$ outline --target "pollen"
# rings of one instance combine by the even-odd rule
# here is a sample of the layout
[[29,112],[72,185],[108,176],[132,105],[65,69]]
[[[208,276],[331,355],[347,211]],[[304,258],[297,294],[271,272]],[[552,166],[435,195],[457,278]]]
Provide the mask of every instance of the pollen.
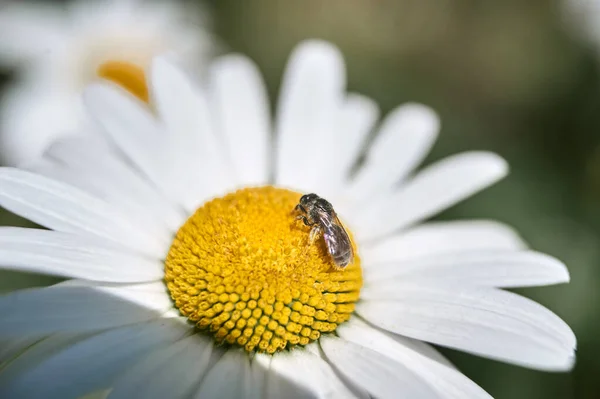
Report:
[[146,103],[149,101],[149,93],[145,73],[143,68],[133,63],[121,61],[109,61],[100,65],[97,70],[97,75],[102,78],[112,81],[128,91]]
[[337,270],[321,237],[311,244],[309,240],[310,228],[296,219],[293,211],[300,198],[300,193],[269,186],[243,189],[206,203],[193,214],[178,231],[165,261],[165,281],[171,296],[180,313],[195,323],[199,331],[212,335],[217,343],[242,346],[248,352],[273,353],[317,340],[321,335],[334,332],[339,325],[351,317],[362,286],[362,270],[354,242],[355,261],[342,270]]

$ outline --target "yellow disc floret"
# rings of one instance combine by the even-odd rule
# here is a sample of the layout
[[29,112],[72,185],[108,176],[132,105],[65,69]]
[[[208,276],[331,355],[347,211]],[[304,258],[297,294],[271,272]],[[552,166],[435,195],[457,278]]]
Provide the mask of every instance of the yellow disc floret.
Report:
[[149,102],[149,94],[144,69],[137,65],[129,62],[121,61],[109,61],[100,65],[97,70],[97,73],[99,77],[109,80],[117,84],[136,96],[141,100],[145,102]]
[[360,260],[355,248],[355,261],[343,270],[336,270],[321,238],[311,245],[309,241],[310,228],[296,220],[293,210],[301,195],[292,191],[271,187],[243,189],[211,201],[197,210],[178,231],[165,261],[165,280],[176,307],[201,330],[212,334],[218,342],[242,346],[249,352],[257,351],[271,353],[298,345],[305,345],[319,338],[321,334],[333,332],[339,324],[349,319],[354,309],[362,284]]

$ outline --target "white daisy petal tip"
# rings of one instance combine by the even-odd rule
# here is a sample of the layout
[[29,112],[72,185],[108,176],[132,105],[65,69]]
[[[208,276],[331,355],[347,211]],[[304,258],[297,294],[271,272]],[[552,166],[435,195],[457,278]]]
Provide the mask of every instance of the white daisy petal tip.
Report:
[[209,70],[210,77],[214,84],[224,83],[231,79],[234,81],[243,80],[247,85],[249,80],[254,85],[262,85],[263,83],[262,77],[259,68],[252,59],[240,53],[232,53],[220,56],[214,59],[211,63]]
[[[363,128],[364,133],[358,137],[364,140],[364,136],[371,130],[381,115],[381,111],[378,103],[371,98],[361,94],[353,92],[348,92],[345,102],[345,108],[349,116],[355,116],[357,115],[361,117],[359,125]],[[363,142],[356,140],[361,144]],[[353,122],[353,119],[349,120]],[[346,126],[343,123],[342,126]],[[358,152],[357,148],[356,152]]]
[[[346,72],[345,63],[343,55],[338,47],[331,43],[320,39],[309,39],[302,42],[295,47],[290,56],[286,68],[286,75],[289,75],[296,79],[300,80],[299,76],[310,75],[315,75],[327,78],[330,85],[336,88],[340,95],[345,88],[346,78]],[[312,82],[319,82],[319,79],[313,79]],[[280,96],[286,95],[283,91]]]
[[353,208],[360,209],[363,204],[368,203],[374,194],[387,192],[393,189],[398,183],[403,181],[423,159],[430,150],[439,132],[440,124],[438,116],[430,107],[417,103],[406,103],[392,110],[382,122],[373,144],[367,151],[365,161],[357,174],[353,179],[347,190],[346,195],[353,204]]
[[518,250],[526,250],[529,246],[528,244],[515,228],[509,225],[495,220],[487,219],[481,219],[479,220],[473,220],[466,222],[478,227],[486,232],[488,236],[492,235],[495,242],[500,242],[500,247],[508,248]]
[[452,155],[423,170],[434,169],[448,169],[449,171],[453,168],[459,169],[461,173],[465,173],[469,168],[471,171],[470,179],[474,182],[470,184],[472,192],[470,196],[494,184],[508,175],[509,171],[509,164],[503,157],[496,153],[482,150],[483,151],[468,151]]
[[494,153],[485,151],[469,151],[447,157],[428,166],[417,173],[390,195],[384,196],[382,200],[364,204],[364,208],[357,212],[353,225],[357,226],[357,234],[361,241],[367,241],[384,238],[416,224],[478,193],[496,183],[507,175],[509,170],[508,163],[500,156]]
[[575,344],[570,352],[566,352],[564,355],[563,361],[547,367],[546,368],[540,367],[535,367],[541,371],[552,372],[568,372],[572,371],[576,364],[577,345]]
[[480,169],[481,175],[487,175],[490,185],[502,179],[508,175],[509,171],[509,163],[502,157],[495,153],[487,151],[471,151],[458,155],[462,155]]
[[345,63],[343,55],[338,47],[331,43],[320,39],[310,39],[302,42],[295,47],[289,58],[286,72],[295,75],[299,73],[305,74],[310,73],[326,74],[327,78],[333,82],[339,88],[340,92],[344,89],[346,81],[346,72]]
[[220,73],[226,74],[231,73],[235,73],[241,70],[245,72],[249,69],[252,69],[252,73],[253,72],[257,71],[257,67],[253,61],[248,57],[240,53],[233,53],[229,54],[223,55],[214,60],[211,64],[211,69],[225,71]]
[[440,118],[434,109],[424,104],[414,102],[410,102],[402,105],[395,110],[397,117],[402,117],[407,121],[414,130],[426,133],[433,136],[436,136],[440,128],[441,124]]
[[295,47],[290,58],[290,63],[297,58],[304,59],[304,58],[316,61],[333,63],[344,66],[344,59],[342,54],[338,47],[327,41],[319,39],[306,39]]
[[566,264],[557,258],[553,257],[553,256],[538,252],[531,252],[532,255],[536,256],[539,260],[539,267],[545,271],[548,279],[547,285],[570,283],[570,274]]
[[572,371],[577,362],[577,343],[575,334],[571,331],[572,339],[572,347],[564,349],[561,353],[557,352],[554,359],[545,363],[533,362],[529,364],[525,362],[517,365],[528,368],[544,372],[557,373],[563,373]]

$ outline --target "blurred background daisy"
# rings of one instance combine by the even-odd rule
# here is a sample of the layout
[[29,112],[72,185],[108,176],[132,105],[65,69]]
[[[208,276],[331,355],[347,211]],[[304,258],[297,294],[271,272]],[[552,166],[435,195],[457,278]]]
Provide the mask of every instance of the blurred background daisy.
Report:
[[112,80],[145,101],[149,101],[145,77],[151,59],[158,54],[167,54],[192,71],[199,72],[214,47],[213,41],[206,30],[208,22],[207,16],[198,3],[163,0],[81,0],[72,2],[4,1],[0,6],[0,65],[15,73],[15,79],[3,94],[0,105],[0,155],[5,163],[14,165],[29,161],[39,155],[54,138],[80,131],[84,120],[80,97],[83,88],[91,82],[100,78]]
[[[187,1],[179,13],[173,10],[182,3],[165,1],[159,5],[172,12],[157,12],[151,20],[162,27],[154,30],[179,44],[194,43],[191,57],[182,59],[199,73],[211,47],[206,31],[205,8],[211,9],[215,34],[225,47],[247,54],[257,62],[265,76],[270,96],[275,99],[286,58],[293,47],[302,39],[316,37],[335,42],[345,55],[348,66],[348,89],[366,94],[379,102],[383,114],[402,101],[418,101],[432,106],[440,115],[443,122],[440,138],[426,164],[460,151],[476,149],[494,151],[506,158],[511,166],[511,175],[499,184],[435,217],[440,220],[481,217],[498,219],[515,227],[533,249],[551,254],[568,264],[572,283],[541,289],[522,289],[518,291],[552,309],[572,327],[578,338],[577,366],[571,374],[555,374],[532,371],[441,349],[459,369],[497,398],[596,398],[600,388],[600,358],[595,355],[600,349],[600,239],[600,74],[597,39],[600,26],[596,1],[559,0],[476,2],[330,0],[306,0],[300,3],[265,0],[246,2],[227,0]],[[58,132],[78,131],[79,123],[69,117],[72,108],[57,109],[61,96],[46,98],[65,77],[71,77],[68,93],[80,90],[87,80],[99,78],[98,67],[108,60],[141,66],[130,59],[106,58],[78,76],[68,62],[52,67],[46,47],[58,42],[61,50],[87,37],[74,28],[99,18],[92,26],[103,26],[98,32],[107,33],[111,24],[103,25],[101,15],[109,6],[96,7],[68,2],[33,2],[25,0],[1,3],[1,15],[13,15],[0,28],[10,28],[10,33],[0,35],[3,75],[2,109],[14,108],[2,118],[0,153],[6,165],[33,155],[47,145],[44,128],[66,123]],[[3,291],[54,281],[31,275],[5,272],[0,280]],[[133,29],[157,2],[129,2],[126,8],[137,10],[124,26]],[[5,212],[0,218],[5,225],[27,225],[23,220]],[[4,133],[13,133],[13,150],[6,145]],[[190,36],[174,36],[185,30],[195,32]],[[73,54],[88,54],[75,45]],[[9,120],[16,126],[7,131],[5,127]],[[141,69],[115,68],[122,72]],[[21,123],[34,124],[21,130]]]

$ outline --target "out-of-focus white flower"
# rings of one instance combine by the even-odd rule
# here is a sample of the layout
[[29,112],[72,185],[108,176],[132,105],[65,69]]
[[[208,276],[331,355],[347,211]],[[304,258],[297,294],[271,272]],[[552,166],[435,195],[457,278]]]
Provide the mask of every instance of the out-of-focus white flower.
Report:
[[[74,397],[111,387],[110,398],[383,398],[490,399],[488,394],[454,367],[427,342],[535,369],[561,371],[573,368],[576,340],[569,326],[545,307],[504,289],[568,282],[570,273],[558,259],[528,250],[513,229],[493,221],[420,222],[498,181],[507,174],[507,163],[497,155],[482,151],[458,154],[416,170],[438,136],[439,120],[430,108],[417,104],[403,104],[384,118],[358,172],[347,178],[378,118],[378,106],[367,97],[345,92],[345,66],[338,50],[327,42],[304,42],[292,55],[284,77],[273,124],[265,88],[255,65],[242,56],[225,56],[211,65],[207,86],[195,87],[176,67],[160,58],[153,64],[150,87],[156,101],[153,110],[113,85],[95,84],[86,93],[86,105],[112,145],[97,136],[58,140],[29,171],[0,167],[0,205],[51,230],[0,227],[0,267],[62,276],[70,280],[50,287],[19,291],[0,297],[0,339],[6,340],[0,352],[0,398]],[[342,270],[336,269],[322,243],[329,230],[311,246],[308,227],[295,220],[293,211],[302,193],[315,192],[328,198],[353,237],[355,261]]]
[[188,7],[177,1],[93,0],[80,0],[68,5],[60,5],[16,2],[0,6],[0,65],[18,68],[18,81],[3,94],[0,113],[0,156],[7,164],[18,164],[35,158],[58,136],[81,131],[85,122],[81,99],[82,89],[94,79],[105,78],[118,83],[143,100],[148,102],[148,92],[145,79],[150,60],[158,54],[166,54],[184,67],[200,69],[213,48],[212,39],[203,28],[208,24],[201,10]]
[[576,35],[583,36],[593,44],[600,53],[600,0],[563,0],[563,15],[569,30]]

